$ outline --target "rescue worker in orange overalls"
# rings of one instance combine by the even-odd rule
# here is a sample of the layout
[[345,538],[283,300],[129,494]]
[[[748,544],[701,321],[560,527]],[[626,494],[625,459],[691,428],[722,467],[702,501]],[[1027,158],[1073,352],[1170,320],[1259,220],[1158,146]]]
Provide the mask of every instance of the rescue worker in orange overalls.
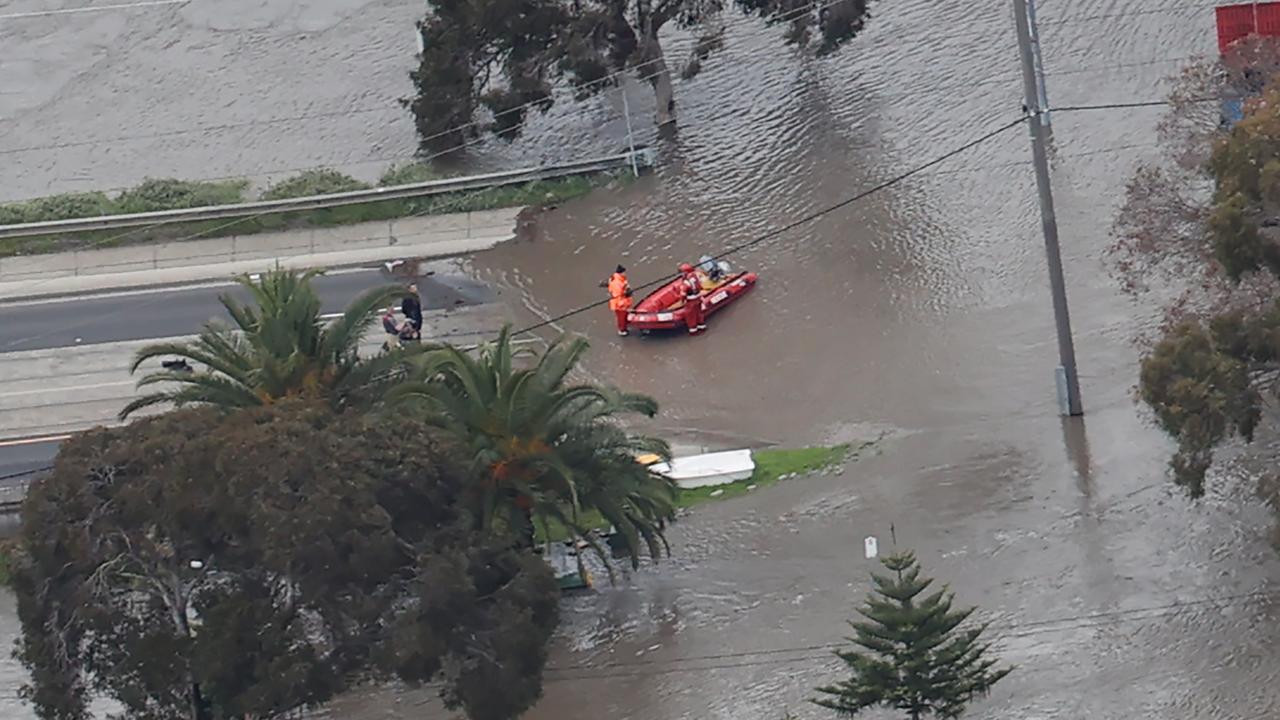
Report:
[[690,335],[706,330],[701,296],[702,292],[701,278],[693,266],[687,263],[683,263],[678,267],[683,276],[686,309],[685,320]]
[[632,293],[626,275],[626,268],[618,264],[615,271],[608,281],[608,289],[610,297],[609,304],[610,309],[615,313],[618,335],[625,336],[629,334],[627,326],[627,317],[632,304]]

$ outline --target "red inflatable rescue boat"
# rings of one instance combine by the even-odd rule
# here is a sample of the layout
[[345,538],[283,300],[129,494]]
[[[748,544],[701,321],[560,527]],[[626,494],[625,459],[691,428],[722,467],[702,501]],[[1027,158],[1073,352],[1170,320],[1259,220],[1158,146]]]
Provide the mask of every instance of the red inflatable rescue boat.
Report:
[[[683,329],[687,328],[685,321],[686,314],[683,279],[677,278],[660,287],[636,304],[628,314],[628,328],[642,331]],[[699,266],[702,288],[701,296],[704,308],[704,319],[730,304],[753,288],[757,281],[757,274],[752,272],[725,273],[725,265],[713,268],[722,272],[708,273],[703,271],[705,264]]]

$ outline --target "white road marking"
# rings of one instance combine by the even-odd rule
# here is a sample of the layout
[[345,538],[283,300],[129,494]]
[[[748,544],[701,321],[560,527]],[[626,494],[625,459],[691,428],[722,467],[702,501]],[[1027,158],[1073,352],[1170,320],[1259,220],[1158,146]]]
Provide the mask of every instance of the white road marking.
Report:
[[92,12],[112,10],[129,9],[144,7],[186,4],[192,0],[140,0],[135,2],[111,5],[89,6],[49,10],[22,12],[0,15],[0,20]]
[[[0,309],[13,307],[42,306],[62,303],[172,293],[179,293],[203,289],[232,287],[238,284],[231,280],[210,281],[121,290],[72,294],[26,300],[0,300]],[[376,272],[376,268],[364,267],[351,267],[326,271],[325,276],[334,276],[358,273]]]
[[14,397],[18,396],[38,394],[46,394],[81,391],[120,386],[134,386],[137,382],[133,380],[126,381],[118,381],[76,386],[48,388],[39,388],[31,390],[27,390],[6,392],[0,392],[0,398]]
[[51,442],[59,442],[70,438],[72,434],[60,434],[56,435],[49,435],[43,436],[9,440],[0,440],[0,447],[7,447],[46,443]]
[[[333,320],[342,317],[345,313],[328,313],[318,316],[323,320]],[[393,311],[400,315],[399,310],[393,307],[389,307],[385,308],[381,308],[375,309],[375,313],[379,315],[388,311]]]

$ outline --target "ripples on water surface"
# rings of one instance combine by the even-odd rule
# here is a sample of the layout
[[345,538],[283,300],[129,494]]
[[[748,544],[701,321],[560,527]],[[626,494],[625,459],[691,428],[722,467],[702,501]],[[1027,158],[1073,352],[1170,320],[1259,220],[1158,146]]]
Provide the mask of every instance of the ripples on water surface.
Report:
[[[702,509],[675,531],[676,557],[619,588],[568,601],[566,628],[534,720],[724,718],[820,717],[802,700],[836,671],[826,652],[864,591],[861,539],[889,528],[968,601],[992,612],[1002,654],[1019,668],[976,713],[989,718],[1259,718],[1276,716],[1275,609],[1261,590],[1279,569],[1261,538],[1266,523],[1240,478],[1196,507],[1168,491],[1162,474],[1168,444],[1144,423],[1128,398],[1137,354],[1127,341],[1152,313],[1117,296],[1099,261],[1124,182],[1136,161],[1151,156],[1157,110],[1057,114],[1055,184],[1088,416],[1084,434],[1055,417],[1051,372],[1056,358],[1026,134],[1022,128],[733,259],[763,274],[754,295],[720,316],[703,339],[616,343],[604,312],[585,313],[564,324],[594,339],[590,372],[660,398],[668,427],[708,428],[789,444],[862,436],[864,427],[897,428],[881,454],[833,475],[785,484],[729,505]],[[734,18],[726,47],[677,90],[681,125],[674,141],[655,138],[647,89],[629,89],[638,135],[659,147],[664,165],[655,177],[569,205],[543,219],[526,239],[473,259],[473,269],[535,317],[598,300],[595,284],[620,258],[642,282],[710,249],[741,243],[892,177],[1017,116],[1021,86],[1007,3],[880,2],[865,34],[835,57],[816,61],[780,47],[775,30]],[[216,131],[10,154],[2,197],[130,184],[147,175],[248,175],[317,164],[339,165],[366,178],[413,149],[412,123],[391,101],[410,92],[405,74],[419,3],[229,2],[172,9],[48,18],[0,27],[0,55],[10,79],[0,97],[0,148],[173,132],[198,125],[229,125]],[[1153,98],[1183,57],[1214,50],[1212,11],[1177,0],[1138,3],[1046,0],[1039,6],[1050,97],[1056,106]],[[613,153],[626,143],[617,92],[580,107],[557,107],[510,147],[486,147],[471,160],[481,168]],[[430,693],[381,691],[347,697],[324,714],[334,718],[420,718]],[[344,110],[352,114],[247,126],[236,123]],[[671,37],[671,56],[678,57],[688,42]]]

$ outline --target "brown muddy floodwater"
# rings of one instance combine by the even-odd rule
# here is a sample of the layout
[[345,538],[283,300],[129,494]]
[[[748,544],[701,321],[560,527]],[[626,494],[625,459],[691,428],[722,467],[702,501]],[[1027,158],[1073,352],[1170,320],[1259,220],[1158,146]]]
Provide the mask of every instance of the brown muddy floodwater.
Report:
[[[1250,497],[1250,478],[1234,468],[1222,473],[1208,499],[1193,505],[1171,490],[1164,471],[1169,445],[1131,402],[1137,352],[1129,341],[1155,313],[1120,296],[1100,263],[1126,177],[1152,148],[1158,109],[1055,114],[1055,184],[1087,416],[1065,424],[1057,415],[1052,376],[1056,350],[1025,130],[1018,130],[731,260],[762,274],[755,293],[714,318],[703,338],[615,338],[602,308],[560,323],[593,339],[590,373],[660,399],[668,432],[711,431],[719,443],[809,444],[886,436],[878,453],[833,474],[794,481],[690,515],[673,532],[674,557],[595,594],[571,598],[536,720],[727,720],[825,717],[805,701],[814,686],[838,677],[830,650],[866,589],[862,539],[869,534],[915,549],[932,572],[991,615],[999,653],[1018,668],[972,715],[1003,720],[1109,718],[1250,720],[1280,716],[1275,593],[1280,566],[1264,538],[1269,519]],[[835,57],[815,62],[779,48],[770,29],[734,19],[726,48],[678,90],[681,125],[675,138],[655,139],[643,88],[629,95],[643,141],[657,145],[664,165],[654,177],[569,204],[542,217],[523,239],[472,259],[474,275],[497,285],[530,322],[599,299],[597,283],[620,260],[636,284],[668,273],[677,262],[747,240],[880,182],[1017,117],[1020,88],[1008,4],[883,2],[862,38]],[[370,3],[349,15],[323,3],[234,1],[273,21],[254,28],[197,29],[198,3],[147,20],[209,74],[215,98],[236,96],[217,85],[271,60],[318,63],[300,82],[272,88],[291,113],[322,92],[337,105],[407,93],[393,42],[360,47],[358,39],[414,15],[419,4]],[[1152,99],[1184,57],[1213,50],[1212,10],[1189,2],[1044,1],[1040,8],[1050,98],[1056,106]],[[616,96],[536,122],[525,140],[481,153],[483,163],[527,162],[615,151],[625,139]],[[348,116],[298,130],[267,124],[242,133],[299,165],[335,161],[333,147],[360,149],[337,161],[370,161],[373,147],[412,147],[403,117],[381,125]],[[113,172],[89,149],[24,159],[22,195],[75,186],[58,180],[74,166],[124,185],[149,171],[129,153]],[[165,109],[194,101],[146,89],[141,59],[177,50],[121,27],[96,70]],[[351,720],[434,717],[432,692],[380,689],[345,697],[321,715]],[[156,144],[149,159],[195,175],[209,162],[234,173],[256,173],[253,152],[234,150],[213,134],[207,146]],[[39,135],[37,122],[71,99],[55,95],[44,105],[18,111],[11,122],[27,135]],[[172,129],[181,113],[137,121],[150,133]],[[272,40],[273,28],[319,22],[331,24]],[[228,101],[232,111],[270,115],[261,103]],[[368,59],[375,83],[349,66]],[[327,56],[302,36],[310,32],[327,44]],[[12,634],[16,620],[5,611],[0,622]],[[83,114],[95,136],[111,134]]]

